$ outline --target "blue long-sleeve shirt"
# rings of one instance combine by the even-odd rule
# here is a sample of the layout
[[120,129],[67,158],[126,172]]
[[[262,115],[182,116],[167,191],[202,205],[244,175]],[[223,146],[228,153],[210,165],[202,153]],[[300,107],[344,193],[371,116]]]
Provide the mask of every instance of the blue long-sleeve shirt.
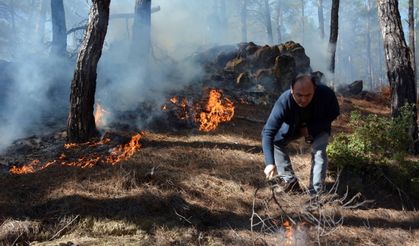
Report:
[[[301,107],[298,106],[293,98],[290,90],[287,90],[278,98],[262,131],[262,147],[264,155],[265,165],[274,164],[274,144],[284,143],[292,137],[298,134],[298,129],[300,122],[300,113]],[[314,138],[322,132],[326,132],[330,134],[332,121],[335,120],[340,113],[339,106],[336,96],[332,89],[324,85],[316,85],[315,92],[312,100],[310,103],[313,111],[309,121],[306,123],[309,134]]]

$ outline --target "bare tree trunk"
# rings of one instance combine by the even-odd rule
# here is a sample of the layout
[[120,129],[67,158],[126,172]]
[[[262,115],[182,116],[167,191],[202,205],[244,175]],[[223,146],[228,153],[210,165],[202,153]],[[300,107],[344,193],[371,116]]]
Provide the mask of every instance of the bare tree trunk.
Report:
[[338,36],[338,20],[339,4],[339,0],[332,0],[331,17],[330,30],[329,47],[328,47],[330,54],[330,64],[329,68],[330,72],[334,73],[335,71],[335,61],[336,47]]
[[301,0],[301,12],[302,10],[301,15],[302,13],[301,17],[301,21],[302,29],[301,33],[302,37],[302,43],[304,46],[305,34],[305,7],[304,0]]
[[70,108],[67,125],[67,142],[83,142],[87,141],[98,134],[95,124],[93,113],[94,109],[94,100],[96,87],[97,69],[97,65],[102,53],[103,44],[106,36],[109,17],[109,10],[110,0],[93,0],[89,15],[89,23],[77,59],[77,63],[73,79],[71,85]]
[[14,0],[10,0],[10,12],[12,25],[12,29],[14,33],[16,33],[16,29],[15,14],[16,16],[15,11]]
[[51,54],[55,55],[59,57],[63,57],[66,53],[67,41],[66,24],[64,7],[63,0],[51,0],[51,8],[52,28],[53,34],[51,48]]
[[367,40],[367,50],[368,70],[368,83],[371,91],[373,88],[373,82],[374,78],[372,66],[371,47],[371,33],[370,29],[371,21],[370,22],[371,11],[370,0],[367,0],[366,6],[367,8],[367,24],[366,22],[367,30],[367,36],[366,34]]
[[[379,72],[380,82],[381,86],[389,86],[389,85],[386,80],[387,75],[386,74],[386,65],[384,64],[385,58],[384,49],[380,48],[378,52],[379,56]],[[382,38],[380,33],[379,37],[382,42]],[[383,45],[384,47],[384,44]]]
[[132,37],[132,43],[131,54],[133,57],[134,64],[137,66],[143,66],[148,65],[151,48],[151,0],[136,0],[135,5],[135,13],[133,26]]
[[415,38],[415,30],[414,11],[414,2],[413,0],[409,0],[409,8],[408,12],[409,12],[408,16],[409,28],[409,46],[412,54],[411,55],[412,68],[413,68],[415,75],[415,82],[416,80],[416,72],[415,45],[416,47]]
[[247,42],[247,8],[248,0],[242,0],[241,3],[241,13],[240,11],[241,19],[241,28],[242,42]]
[[266,27],[267,31],[268,39],[269,44],[273,44],[273,34],[272,30],[271,13],[269,3],[269,1],[268,0],[264,0],[264,9],[266,21]]
[[[410,50],[407,46],[404,36],[397,0],[377,0],[378,14],[384,46],[387,70],[387,75],[391,90],[391,112],[393,117],[399,116],[401,107],[407,103],[414,105],[413,110],[414,118],[411,123],[409,134],[415,142],[418,138],[416,101],[416,88],[415,75],[411,63],[411,54]],[[416,146],[410,149],[416,153],[417,153],[418,147]]]
[[46,11],[47,9],[47,0],[40,0],[40,8],[38,17],[36,23],[35,30],[36,40],[37,38],[36,43],[42,43],[43,41],[45,30]]
[[282,29],[281,31],[283,24],[282,7],[281,0],[277,0],[277,36],[278,44],[282,43]]
[[324,22],[323,5],[323,0],[317,0],[318,8],[318,18],[320,34],[321,39],[323,40],[325,35],[324,28]]

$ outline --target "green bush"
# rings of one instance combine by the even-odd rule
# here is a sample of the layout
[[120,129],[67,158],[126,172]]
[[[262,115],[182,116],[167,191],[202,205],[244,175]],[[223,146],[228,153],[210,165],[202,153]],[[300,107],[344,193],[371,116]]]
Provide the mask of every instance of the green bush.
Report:
[[418,164],[410,161],[406,161],[407,151],[412,143],[412,139],[408,132],[409,126],[413,116],[412,106],[404,106],[401,110],[400,116],[394,119],[389,117],[380,116],[373,114],[363,115],[357,111],[352,112],[349,123],[353,133],[343,133],[337,134],[327,148],[330,163],[329,167],[333,170],[342,169],[348,169],[352,172],[365,175],[366,174],[370,177],[376,177],[385,174],[397,185],[406,189],[410,186],[415,185],[419,177],[417,170]]

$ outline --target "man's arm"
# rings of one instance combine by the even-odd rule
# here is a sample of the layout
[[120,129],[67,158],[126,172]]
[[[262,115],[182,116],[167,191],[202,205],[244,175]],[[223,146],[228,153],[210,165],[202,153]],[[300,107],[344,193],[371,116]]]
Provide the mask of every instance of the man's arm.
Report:
[[330,97],[329,102],[330,107],[328,120],[331,122],[335,120],[340,114],[340,109],[338,101],[336,96],[334,92],[331,89],[331,93]]
[[283,94],[277,101],[274,106],[266,123],[262,131],[262,147],[264,155],[265,165],[274,165],[274,138],[284,121],[285,107],[285,99]]

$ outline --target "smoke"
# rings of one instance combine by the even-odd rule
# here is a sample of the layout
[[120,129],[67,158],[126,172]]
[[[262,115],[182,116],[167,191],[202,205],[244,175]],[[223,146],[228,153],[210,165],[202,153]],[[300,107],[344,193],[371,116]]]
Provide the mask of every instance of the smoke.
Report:
[[[111,18],[98,70],[96,101],[109,111],[119,112],[136,110],[140,104],[146,102],[163,103],[170,92],[198,82],[202,73],[201,67],[194,63],[190,57],[218,45],[234,45],[241,42],[240,1],[218,0],[152,0],[152,7],[160,6],[160,10],[152,14],[151,24],[152,58],[149,66],[133,67],[132,52],[132,18]],[[82,30],[68,35],[68,43],[69,59],[54,58],[49,55],[49,45],[51,41],[50,9],[48,4],[43,29],[34,24],[39,18],[39,5],[32,9],[31,4],[49,1],[38,1],[14,1],[16,13],[13,26],[10,16],[0,15],[0,59],[12,62],[7,70],[2,70],[0,109],[1,127],[0,150],[12,143],[14,139],[33,134],[40,134],[40,129],[48,129],[49,123],[59,118],[60,127],[64,128],[68,112],[69,92],[78,47],[82,37]],[[327,51],[330,9],[329,4],[324,6],[324,19],[326,37],[321,40],[318,28],[317,7],[312,4],[305,4],[304,34],[302,30],[301,7],[296,1],[282,0],[283,10],[282,42],[293,40],[299,42],[304,46],[314,71],[318,70],[326,74],[327,78],[346,83],[359,79],[368,79],[365,42],[365,7],[361,4],[341,3],[340,25],[336,56],[336,72],[334,77],[328,73],[329,55]],[[263,5],[258,5],[256,1],[249,1],[247,40],[260,45],[268,44],[268,40],[263,11]],[[80,0],[74,1],[64,0],[67,30],[87,23],[90,1]],[[371,54],[375,79],[379,80],[384,71],[381,61],[382,49],[376,14],[370,15]],[[130,0],[111,1],[110,14],[133,13],[135,1]],[[278,16],[276,0],[271,0],[273,36],[276,40]],[[43,30],[41,38],[35,33],[34,29]],[[157,109],[148,113],[157,113]],[[373,14],[376,7],[372,6]]]

